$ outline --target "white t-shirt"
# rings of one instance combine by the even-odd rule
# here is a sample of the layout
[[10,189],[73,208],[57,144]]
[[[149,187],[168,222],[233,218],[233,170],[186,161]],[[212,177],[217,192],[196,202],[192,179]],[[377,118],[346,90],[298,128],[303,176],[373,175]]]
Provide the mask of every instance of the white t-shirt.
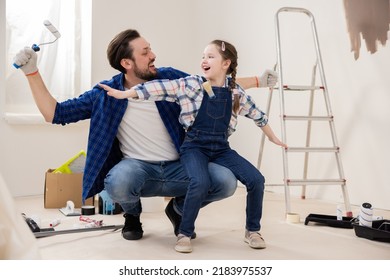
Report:
[[141,101],[129,99],[128,106],[120,124],[119,127],[117,136],[120,143],[121,150],[125,158],[133,158],[148,161],[166,161],[177,160],[179,157],[172,140],[160,116],[154,101]]

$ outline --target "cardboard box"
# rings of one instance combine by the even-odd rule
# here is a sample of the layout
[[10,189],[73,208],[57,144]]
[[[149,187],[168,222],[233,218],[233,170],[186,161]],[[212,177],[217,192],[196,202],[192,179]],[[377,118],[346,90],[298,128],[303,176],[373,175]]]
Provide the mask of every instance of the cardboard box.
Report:
[[[53,173],[54,169],[49,169],[45,175],[44,202],[44,208],[61,208],[66,207],[67,201],[72,200],[76,208],[81,208],[82,204],[82,185],[83,173],[64,174],[62,173]],[[93,205],[94,201],[92,197],[86,200],[85,205]]]

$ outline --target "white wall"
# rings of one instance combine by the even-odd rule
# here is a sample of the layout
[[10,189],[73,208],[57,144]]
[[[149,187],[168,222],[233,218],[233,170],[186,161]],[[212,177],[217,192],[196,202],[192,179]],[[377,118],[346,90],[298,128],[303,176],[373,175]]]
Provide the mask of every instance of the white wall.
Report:
[[[368,54],[363,41],[359,59],[355,61],[352,53],[346,24],[343,1],[275,0],[196,0],[149,0],[145,1],[123,0],[93,0],[92,43],[92,83],[108,78],[115,73],[108,65],[106,57],[106,47],[114,35],[126,28],[136,28],[152,44],[152,48],[158,56],[156,64],[160,66],[172,66],[191,73],[199,73],[199,63],[203,47],[212,39],[221,38],[235,44],[239,52],[239,76],[259,74],[266,68],[272,68],[276,61],[274,16],[279,7],[290,6],[301,7],[309,10],[315,15],[326,76],[336,127],[351,203],[360,204],[368,200],[377,208],[390,209],[389,166],[390,151],[386,144],[390,142],[389,122],[390,112],[386,107],[390,102],[390,85],[386,75],[389,70],[390,47],[380,46],[376,54]],[[14,196],[43,193],[43,174],[47,168],[56,166],[86,144],[88,124],[71,126],[64,128],[45,125],[37,126],[12,126],[0,120],[1,171]],[[304,34],[308,24],[300,19],[288,18],[285,36],[287,46],[283,53],[294,65],[286,70],[285,77],[290,76],[292,82],[310,79],[307,69],[297,70],[300,66],[313,64],[310,53],[313,48],[311,39]],[[256,165],[261,131],[255,127],[251,121],[241,118],[237,132],[231,138],[232,147]],[[281,151],[267,142],[261,170],[271,184],[282,179]],[[318,187],[308,187],[307,196],[334,201],[342,201],[340,186]],[[332,177],[336,166],[329,160],[312,162],[313,175]],[[274,97],[269,121],[276,133],[280,135],[278,98]],[[265,109],[267,90],[262,89],[249,91],[261,108]],[[313,141],[327,137],[322,128],[313,137]],[[302,136],[301,130],[288,131],[292,137]],[[293,186],[293,195],[299,195],[300,189]],[[280,188],[269,188],[281,192]],[[300,108],[302,103],[293,105]]]

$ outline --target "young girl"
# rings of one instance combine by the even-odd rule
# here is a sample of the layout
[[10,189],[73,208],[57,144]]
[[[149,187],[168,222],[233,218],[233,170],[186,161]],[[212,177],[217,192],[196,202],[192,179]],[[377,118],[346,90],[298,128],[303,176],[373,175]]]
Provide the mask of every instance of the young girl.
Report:
[[184,168],[190,180],[185,200],[180,228],[175,250],[184,253],[192,252],[191,237],[194,231],[196,219],[202,202],[206,196],[210,185],[210,181],[208,173],[208,162],[214,162],[230,169],[241,183],[247,187],[246,223],[245,240],[250,246],[257,249],[266,247],[264,240],[260,234],[264,188],[264,178],[260,171],[235,151],[230,148],[228,138],[235,130],[237,123],[237,115],[242,115],[254,120],[255,124],[261,128],[271,142],[281,146],[286,147],[275,135],[268,123],[268,118],[255,104],[251,98],[235,83],[237,68],[237,52],[234,46],[227,42],[219,40],[213,40],[205,49],[200,65],[205,77],[195,75],[175,80],[157,80],[138,85],[126,91],[119,91],[103,84],[99,85],[106,90],[108,95],[118,98],[138,98],[142,100],[164,100],[179,103],[181,107],[180,120],[187,132],[185,140],[180,149],[180,158]]

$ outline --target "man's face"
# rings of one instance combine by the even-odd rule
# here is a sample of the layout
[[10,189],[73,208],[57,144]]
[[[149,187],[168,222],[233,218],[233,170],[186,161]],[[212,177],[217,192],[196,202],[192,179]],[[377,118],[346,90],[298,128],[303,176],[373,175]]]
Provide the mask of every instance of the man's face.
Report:
[[130,43],[133,49],[133,70],[136,77],[143,80],[152,80],[156,78],[157,72],[154,63],[156,56],[152,51],[148,42],[143,38],[141,37],[134,40]]

